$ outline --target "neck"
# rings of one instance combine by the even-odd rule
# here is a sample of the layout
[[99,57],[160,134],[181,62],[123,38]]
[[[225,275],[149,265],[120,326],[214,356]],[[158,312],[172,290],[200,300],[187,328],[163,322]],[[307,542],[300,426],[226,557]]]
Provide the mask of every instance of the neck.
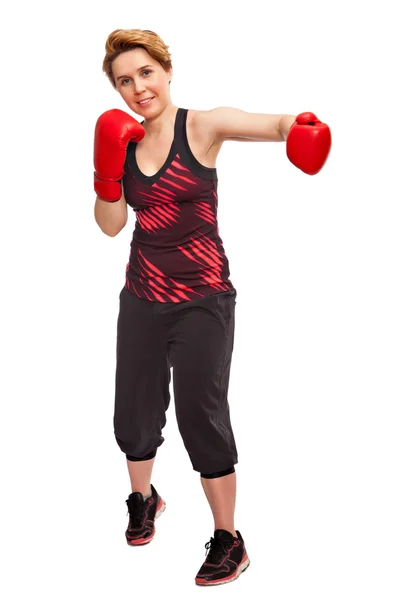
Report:
[[172,104],[168,104],[158,115],[149,119],[145,119],[143,126],[146,132],[146,135],[149,135],[153,137],[158,137],[164,134],[167,129],[174,126],[175,120],[176,115],[178,108]]

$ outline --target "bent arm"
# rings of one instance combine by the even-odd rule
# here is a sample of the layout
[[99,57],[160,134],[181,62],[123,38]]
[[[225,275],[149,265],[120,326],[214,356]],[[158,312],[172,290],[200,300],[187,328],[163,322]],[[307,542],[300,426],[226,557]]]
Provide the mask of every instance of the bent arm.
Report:
[[125,226],[127,224],[128,218],[127,204],[125,199],[122,182],[121,180],[121,188],[122,194],[120,200],[113,202],[108,202],[103,200],[97,196],[95,201],[94,212],[95,219],[102,232],[111,237],[115,237]]

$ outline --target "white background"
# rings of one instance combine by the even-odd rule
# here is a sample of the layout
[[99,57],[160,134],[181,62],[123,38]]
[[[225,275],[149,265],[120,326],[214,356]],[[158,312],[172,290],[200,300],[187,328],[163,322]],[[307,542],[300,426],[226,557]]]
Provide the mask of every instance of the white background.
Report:
[[[275,600],[400,599],[399,374],[400,345],[399,220],[398,28],[388,2],[202,2],[155,1],[138,3],[115,0],[111,2],[19,3],[2,16],[2,178],[1,261],[2,283],[1,338],[1,540],[6,556],[2,561],[2,597],[12,599],[194,598],[206,594],[235,599],[248,595]],[[236,525],[245,539],[252,566],[237,582],[207,592],[193,583],[214,528],[209,507],[178,433],[172,401],[152,480],[168,506],[157,526],[157,535],[149,547],[131,548],[125,544],[126,499],[130,490],[126,462],[113,437],[116,322],[135,216],[131,211],[127,227],[115,238],[106,237],[94,222],[93,135],[96,118],[108,108],[127,108],[101,71],[106,36],[116,28],[152,28],[168,43],[174,66],[172,101],[180,107],[203,109],[228,105],[252,112],[296,114],[310,110],[331,127],[333,142],[330,158],[319,175],[308,177],[287,161],[284,144],[225,143],[218,160],[220,233],[230,262],[231,279],[237,289],[236,332],[229,396],[232,420],[239,452]]]

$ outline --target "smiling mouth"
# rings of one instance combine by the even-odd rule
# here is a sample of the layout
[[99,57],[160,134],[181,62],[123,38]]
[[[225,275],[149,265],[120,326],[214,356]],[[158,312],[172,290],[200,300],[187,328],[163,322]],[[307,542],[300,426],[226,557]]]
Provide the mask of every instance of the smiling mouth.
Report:
[[139,102],[138,101],[139,106],[146,106],[155,98],[153,97],[151,98],[149,98],[145,100],[143,100]]

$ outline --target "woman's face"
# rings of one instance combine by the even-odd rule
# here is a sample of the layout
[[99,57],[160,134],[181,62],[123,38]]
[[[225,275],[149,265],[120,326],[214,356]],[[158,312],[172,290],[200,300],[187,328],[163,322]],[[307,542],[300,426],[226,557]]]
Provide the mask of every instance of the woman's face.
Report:
[[[169,81],[172,79],[172,70],[166,72],[158,61],[152,58],[144,48],[136,48],[133,50],[127,51],[119,55],[112,63],[112,69],[117,90],[131,110],[147,119],[158,115],[170,101]],[[142,101],[146,101],[143,105]]]

